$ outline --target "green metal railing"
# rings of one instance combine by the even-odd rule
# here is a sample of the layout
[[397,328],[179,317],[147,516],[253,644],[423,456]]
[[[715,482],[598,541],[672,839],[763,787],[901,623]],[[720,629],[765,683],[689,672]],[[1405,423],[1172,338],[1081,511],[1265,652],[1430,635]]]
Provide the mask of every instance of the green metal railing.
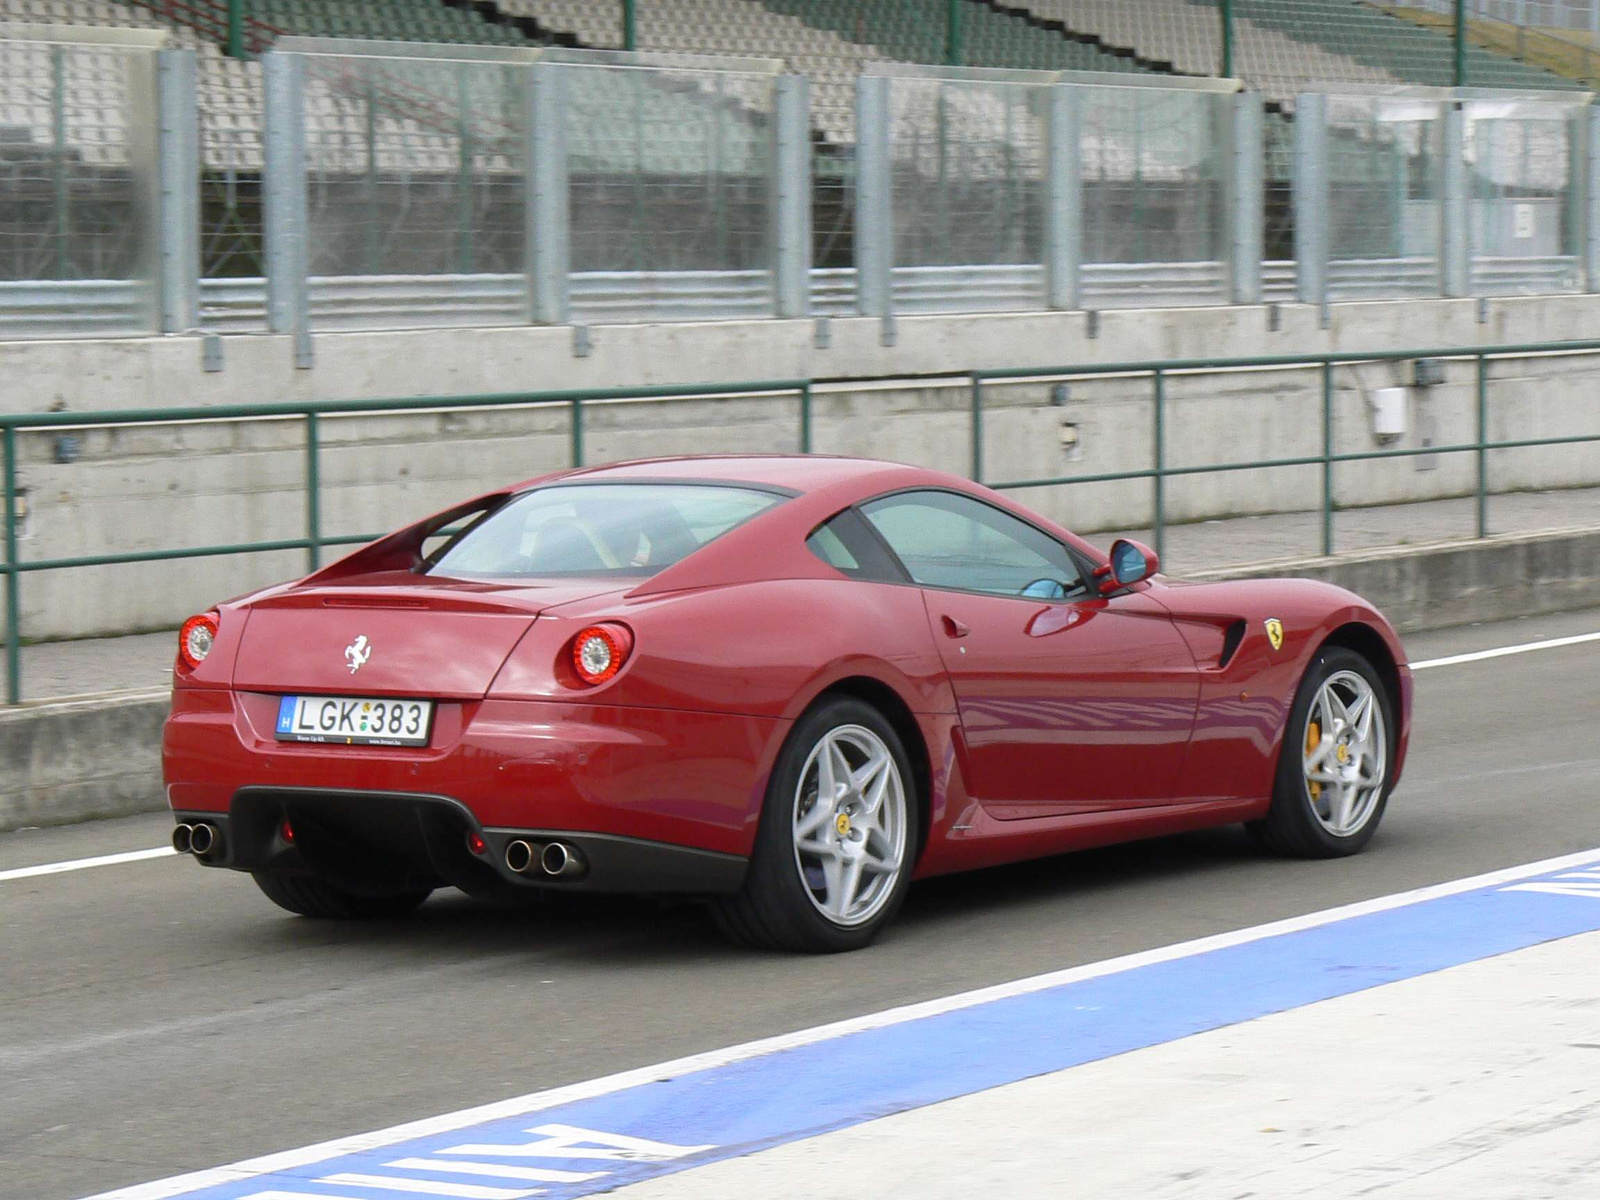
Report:
[[[1488,452],[1600,441],[1600,433],[1553,437],[1492,440],[1488,438],[1488,365],[1493,359],[1552,354],[1600,352],[1600,340],[1317,354],[1170,360],[971,372],[972,478],[998,490],[1149,479],[1152,487],[1153,544],[1158,556],[1164,552],[1166,517],[1165,481],[1175,477],[1298,466],[1321,466],[1321,552],[1325,557],[1334,554],[1334,466],[1343,463],[1464,453],[1475,454],[1476,537],[1488,537]],[[990,382],[1113,375],[1149,374],[1153,411],[1150,469],[998,481],[985,479],[982,433],[985,385]],[[1317,455],[1187,466],[1166,465],[1166,382],[1171,374],[1285,367],[1316,368],[1321,372],[1321,452]],[[1349,452],[1335,452],[1334,370],[1341,364],[1418,360],[1472,360],[1475,365],[1475,441],[1459,444]]]
[[[811,380],[773,380],[727,384],[594,389],[439,397],[155,409],[127,412],[57,412],[0,416],[4,504],[4,599],[6,623],[5,670],[6,704],[18,704],[21,699],[20,593],[22,576],[48,570],[125,565],[251,553],[305,550],[308,571],[319,568],[324,547],[365,544],[380,534],[328,535],[322,530],[321,422],[324,417],[490,408],[565,408],[569,415],[569,461],[571,466],[585,466],[584,437],[585,404],[610,400],[669,399],[797,394],[800,409],[798,450],[811,452]],[[23,560],[18,552],[17,432],[225,421],[298,417],[304,424],[305,535],[299,538],[45,559]]]
[[[1285,467],[1321,467],[1321,551],[1334,554],[1335,468],[1342,463],[1454,454],[1475,455],[1476,536],[1488,535],[1489,451],[1600,442],[1600,433],[1492,440],[1488,436],[1489,366],[1496,359],[1567,353],[1600,353],[1600,340],[1342,353],[1159,360],[969,371],[970,383],[971,477],[999,490],[1149,480],[1155,550],[1165,551],[1169,478]],[[816,387],[901,381],[915,388],[917,378],[900,375],[865,379],[782,379],[711,385],[589,389],[522,393],[160,409],[130,412],[42,413],[0,416],[4,501],[4,595],[6,626],[6,703],[17,704],[21,697],[20,589],[24,575],[41,571],[144,563],[250,553],[304,550],[308,570],[320,566],[323,548],[366,543],[377,534],[329,535],[322,530],[322,421],[328,417],[512,407],[565,409],[568,415],[568,459],[572,466],[585,465],[585,415],[588,404],[613,400],[658,400],[793,394],[798,402],[797,450],[813,451],[813,398]],[[304,537],[170,549],[25,560],[18,553],[18,432],[266,419],[298,419],[304,423]],[[1149,375],[1152,412],[1150,467],[1123,471],[993,481],[987,477],[985,457],[986,394],[994,385],[1112,375]],[[1168,383],[1173,374],[1303,367],[1320,371],[1321,448],[1318,454],[1198,465],[1168,464]],[[1336,452],[1334,374],[1339,365],[1424,359],[1471,361],[1475,364],[1475,440],[1458,444]]]

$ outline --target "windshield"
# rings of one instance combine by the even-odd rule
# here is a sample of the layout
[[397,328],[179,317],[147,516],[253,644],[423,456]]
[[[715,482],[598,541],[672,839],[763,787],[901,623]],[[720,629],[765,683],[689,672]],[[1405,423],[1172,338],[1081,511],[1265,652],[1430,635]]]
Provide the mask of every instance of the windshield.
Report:
[[779,495],[738,486],[654,484],[556,485],[521,495],[466,530],[445,547],[427,571],[432,575],[502,578],[621,576],[647,578],[784,499]]

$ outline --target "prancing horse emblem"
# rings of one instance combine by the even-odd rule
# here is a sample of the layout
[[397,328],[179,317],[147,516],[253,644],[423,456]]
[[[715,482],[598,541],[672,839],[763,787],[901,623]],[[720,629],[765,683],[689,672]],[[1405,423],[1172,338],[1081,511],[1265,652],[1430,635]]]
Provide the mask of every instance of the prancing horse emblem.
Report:
[[1274,651],[1281,650],[1284,638],[1283,626],[1280,620],[1276,618],[1267,618],[1265,622],[1265,630],[1269,641]]
[[360,635],[343,651],[352,676],[370,659],[372,653],[369,641],[365,635]]

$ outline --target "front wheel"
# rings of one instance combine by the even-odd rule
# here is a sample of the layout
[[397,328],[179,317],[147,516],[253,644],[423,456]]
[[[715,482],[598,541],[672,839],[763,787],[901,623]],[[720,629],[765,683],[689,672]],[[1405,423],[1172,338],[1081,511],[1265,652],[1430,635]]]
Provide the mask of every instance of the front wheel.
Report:
[[722,930],[740,943],[761,948],[823,953],[851,950],[866,946],[894,916],[905,896],[916,846],[918,809],[908,760],[897,733],[877,709],[861,701],[842,697],[824,701],[797,722],[774,767],[745,883],[737,894],[714,902],[713,913]]
[[1386,805],[1394,763],[1393,715],[1389,695],[1373,667],[1363,656],[1342,647],[1325,647],[1312,659],[1294,700],[1281,751],[1272,803],[1267,816],[1250,828],[1270,850],[1299,857],[1328,858],[1349,855],[1360,851],[1375,833]]

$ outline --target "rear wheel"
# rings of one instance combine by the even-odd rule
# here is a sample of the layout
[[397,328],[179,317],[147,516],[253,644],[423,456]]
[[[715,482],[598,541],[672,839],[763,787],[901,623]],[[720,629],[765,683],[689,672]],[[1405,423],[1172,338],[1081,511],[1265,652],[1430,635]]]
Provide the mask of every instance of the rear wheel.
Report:
[[1360,851],[1375,833],[1387,802],[1394,757],[1393,715],[1387,692],[1372,665],[1359,654],[1341,647],[1326,647],[1313,658],[1294,700],[1280,755],[1273,800],[1267,816],[1250,827],[1265,845],[1279,853],[1311,858],[1339,857]]
[[252,873],[252,877],[262,892],[281,908],[296,914],[320,919],[376,919],[400,917],[411,913],[427,899],[433,889],[418,889],[394,893],[371,895],[351,893],[317,877],[264,871]]
[[917,806],[909,764],[897,733],[881,713],[863,701],[842,697],[824,701],[795,724],[773,770],[746,879],[739,893],[714,901],[713,912],[722,931],[741,943],[761,948],[823,953],[851,950],[866,946],[896,914],[908,886],[917,838]]

